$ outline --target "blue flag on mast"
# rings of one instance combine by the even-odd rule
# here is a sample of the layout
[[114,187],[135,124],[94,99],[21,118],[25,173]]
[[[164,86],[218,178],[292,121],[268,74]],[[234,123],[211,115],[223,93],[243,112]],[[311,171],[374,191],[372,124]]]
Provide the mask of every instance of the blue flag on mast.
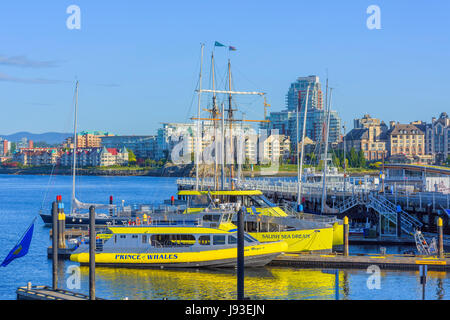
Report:
[[15,259],[18,258],[25,256],[28,252],[32,238],[34,227],[34,223],[36,219],[34,219],[32,223],[25,233],[16,245],[8,254],[1,264],[0,266],[5,267],[11,262]]

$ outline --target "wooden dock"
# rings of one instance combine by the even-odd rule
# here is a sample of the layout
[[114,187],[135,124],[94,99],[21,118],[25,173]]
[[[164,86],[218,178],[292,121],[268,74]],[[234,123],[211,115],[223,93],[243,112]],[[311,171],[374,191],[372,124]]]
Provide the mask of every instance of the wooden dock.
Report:
[[[61,289],[54,290],[50,287],[46,286],[26,286],[20,287],[16,290],[17,300],[90,300],[88,295],[83,294]],[[105,299],[96,298],[96,300],[103,300]]]
[[269,264],[273,266],[284,266],[306,268],[342,268],[365,269],[372,265],[377,265],[380,269],[395,270],[418,270],[420,265],[427,265],[429,270],[442,271],[446,271],[450,270],[450,257],[448,256],[442,259],[436,257],[426,256],[402,255],[398,255],[388,254],[384,255],[378,254],[367,254],[343,256],[342,254],[285,254],[279,256]]

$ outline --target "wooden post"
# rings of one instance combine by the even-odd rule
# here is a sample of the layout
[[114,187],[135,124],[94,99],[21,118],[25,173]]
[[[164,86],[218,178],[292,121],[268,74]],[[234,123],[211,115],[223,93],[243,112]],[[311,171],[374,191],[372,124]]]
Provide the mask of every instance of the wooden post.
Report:
[[58,248],[63,249],[66,247],[65,242],[65,222],[64,205],[61,201],[58,204]]
[[348,256],[349,254],[348,242],[349,234],[349,229],[348,218],[346,215],[344,218],[343,226],[344,236],[343,234],[344,244],[344,256]]
[[[112,205],[113,203],[113,197],[114,196],[110,195],[109,200],[109,204]],[[109,212],[110,216],[113,216],[113,209],[111,208],[110,207]]]
[[244,215],[245,207],[242,207],[238,212],[238,220],[237,222],[238,226],[237,237],[238,237],[237,242],[237,300],[244,300]]
[[400,239],[402,232],[402,219],[401,212],[402,210],[400,205],[397,205],[396,209],[397,219],[397,237],[399,237]]
[[[58,204],[55,200],[52,204],[52,286],[53,290],[56,290],[58,286],[57,284],[58,280],[58,226]],[[56,198],[59,199],[59,196]]]
[[444,254],[443,237],[443,222],[442,218],[438,218],[438,224],[437,222],[438,230],[438,248],[439,258],[444,258]]
[[89,294],[90,300],[95,300],[95,255],[96,243],[95,220],[95,207],[90,205],[89,212]]

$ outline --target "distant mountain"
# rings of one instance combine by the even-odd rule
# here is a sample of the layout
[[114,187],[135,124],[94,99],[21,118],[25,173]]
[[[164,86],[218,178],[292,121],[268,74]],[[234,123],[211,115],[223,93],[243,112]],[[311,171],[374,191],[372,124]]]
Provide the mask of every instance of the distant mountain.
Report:
[[10,135],[0,135],[0,137],[12,142],[20,142],[21,139],[25,137],[29,140],[33,140],[35,142],[44,142],[48,144],[60,144],[68,137],[74,136],[72,133],[64,133],[50,132],[39,134],[35,134],[27,132],[18,132]]

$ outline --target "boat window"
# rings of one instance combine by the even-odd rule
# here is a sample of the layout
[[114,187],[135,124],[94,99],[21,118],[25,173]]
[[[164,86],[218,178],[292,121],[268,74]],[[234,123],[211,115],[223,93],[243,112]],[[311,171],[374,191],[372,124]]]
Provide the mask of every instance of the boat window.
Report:
[[244,234],[244,237],[247,242],[256,242],[257,240],[251,236],[247,234]]
[[262,195],[260,196],[259,196],[261,200],[265,202],[265,204],[269,206],[270,207],[275,207],[277,206],[273,203],[263,195]]
[[231,222],[231,220],[232,214],[223,214],[222,217],[222,222]]
[[229,235],[228,238],[228,244],[236,244],[237,242],[237,240],[235,236],[233,236]]
[[220,215],[214,215],[207,214],[203,215],[203,221],[206,222],[219,222],[220,220]]
[[264,202],[263,199],[260,198],[260,196],[250,196],[248,199],[249,204],[248,202],[247,206],[253,206],[259,208],[265,208],[270,206]]
[[213,245],[224,245],[225,243],[225,235],[214,235],[213,238]]
[[122,239],[125,239],[126,237],[126,235],[120,235],[121,240]]
[[159,247],[182,247],[191,246],[195,244],[195,238],[193,235],[187,234],[156,234],[151,236],[151,242],[152,246]]
[[209,245],[211,244],[210,235],[203,235],[198,238],[198,241],[201,246],[202,245]]
[[195,195],[190,197],[189,206],[195,208],[203,208],[208,206],[210,202],[207,195],[205,194],[201,194],[203,195]]
[[137,239],[138,237],[138,235],[132,235],[133,240],[134,239]]

